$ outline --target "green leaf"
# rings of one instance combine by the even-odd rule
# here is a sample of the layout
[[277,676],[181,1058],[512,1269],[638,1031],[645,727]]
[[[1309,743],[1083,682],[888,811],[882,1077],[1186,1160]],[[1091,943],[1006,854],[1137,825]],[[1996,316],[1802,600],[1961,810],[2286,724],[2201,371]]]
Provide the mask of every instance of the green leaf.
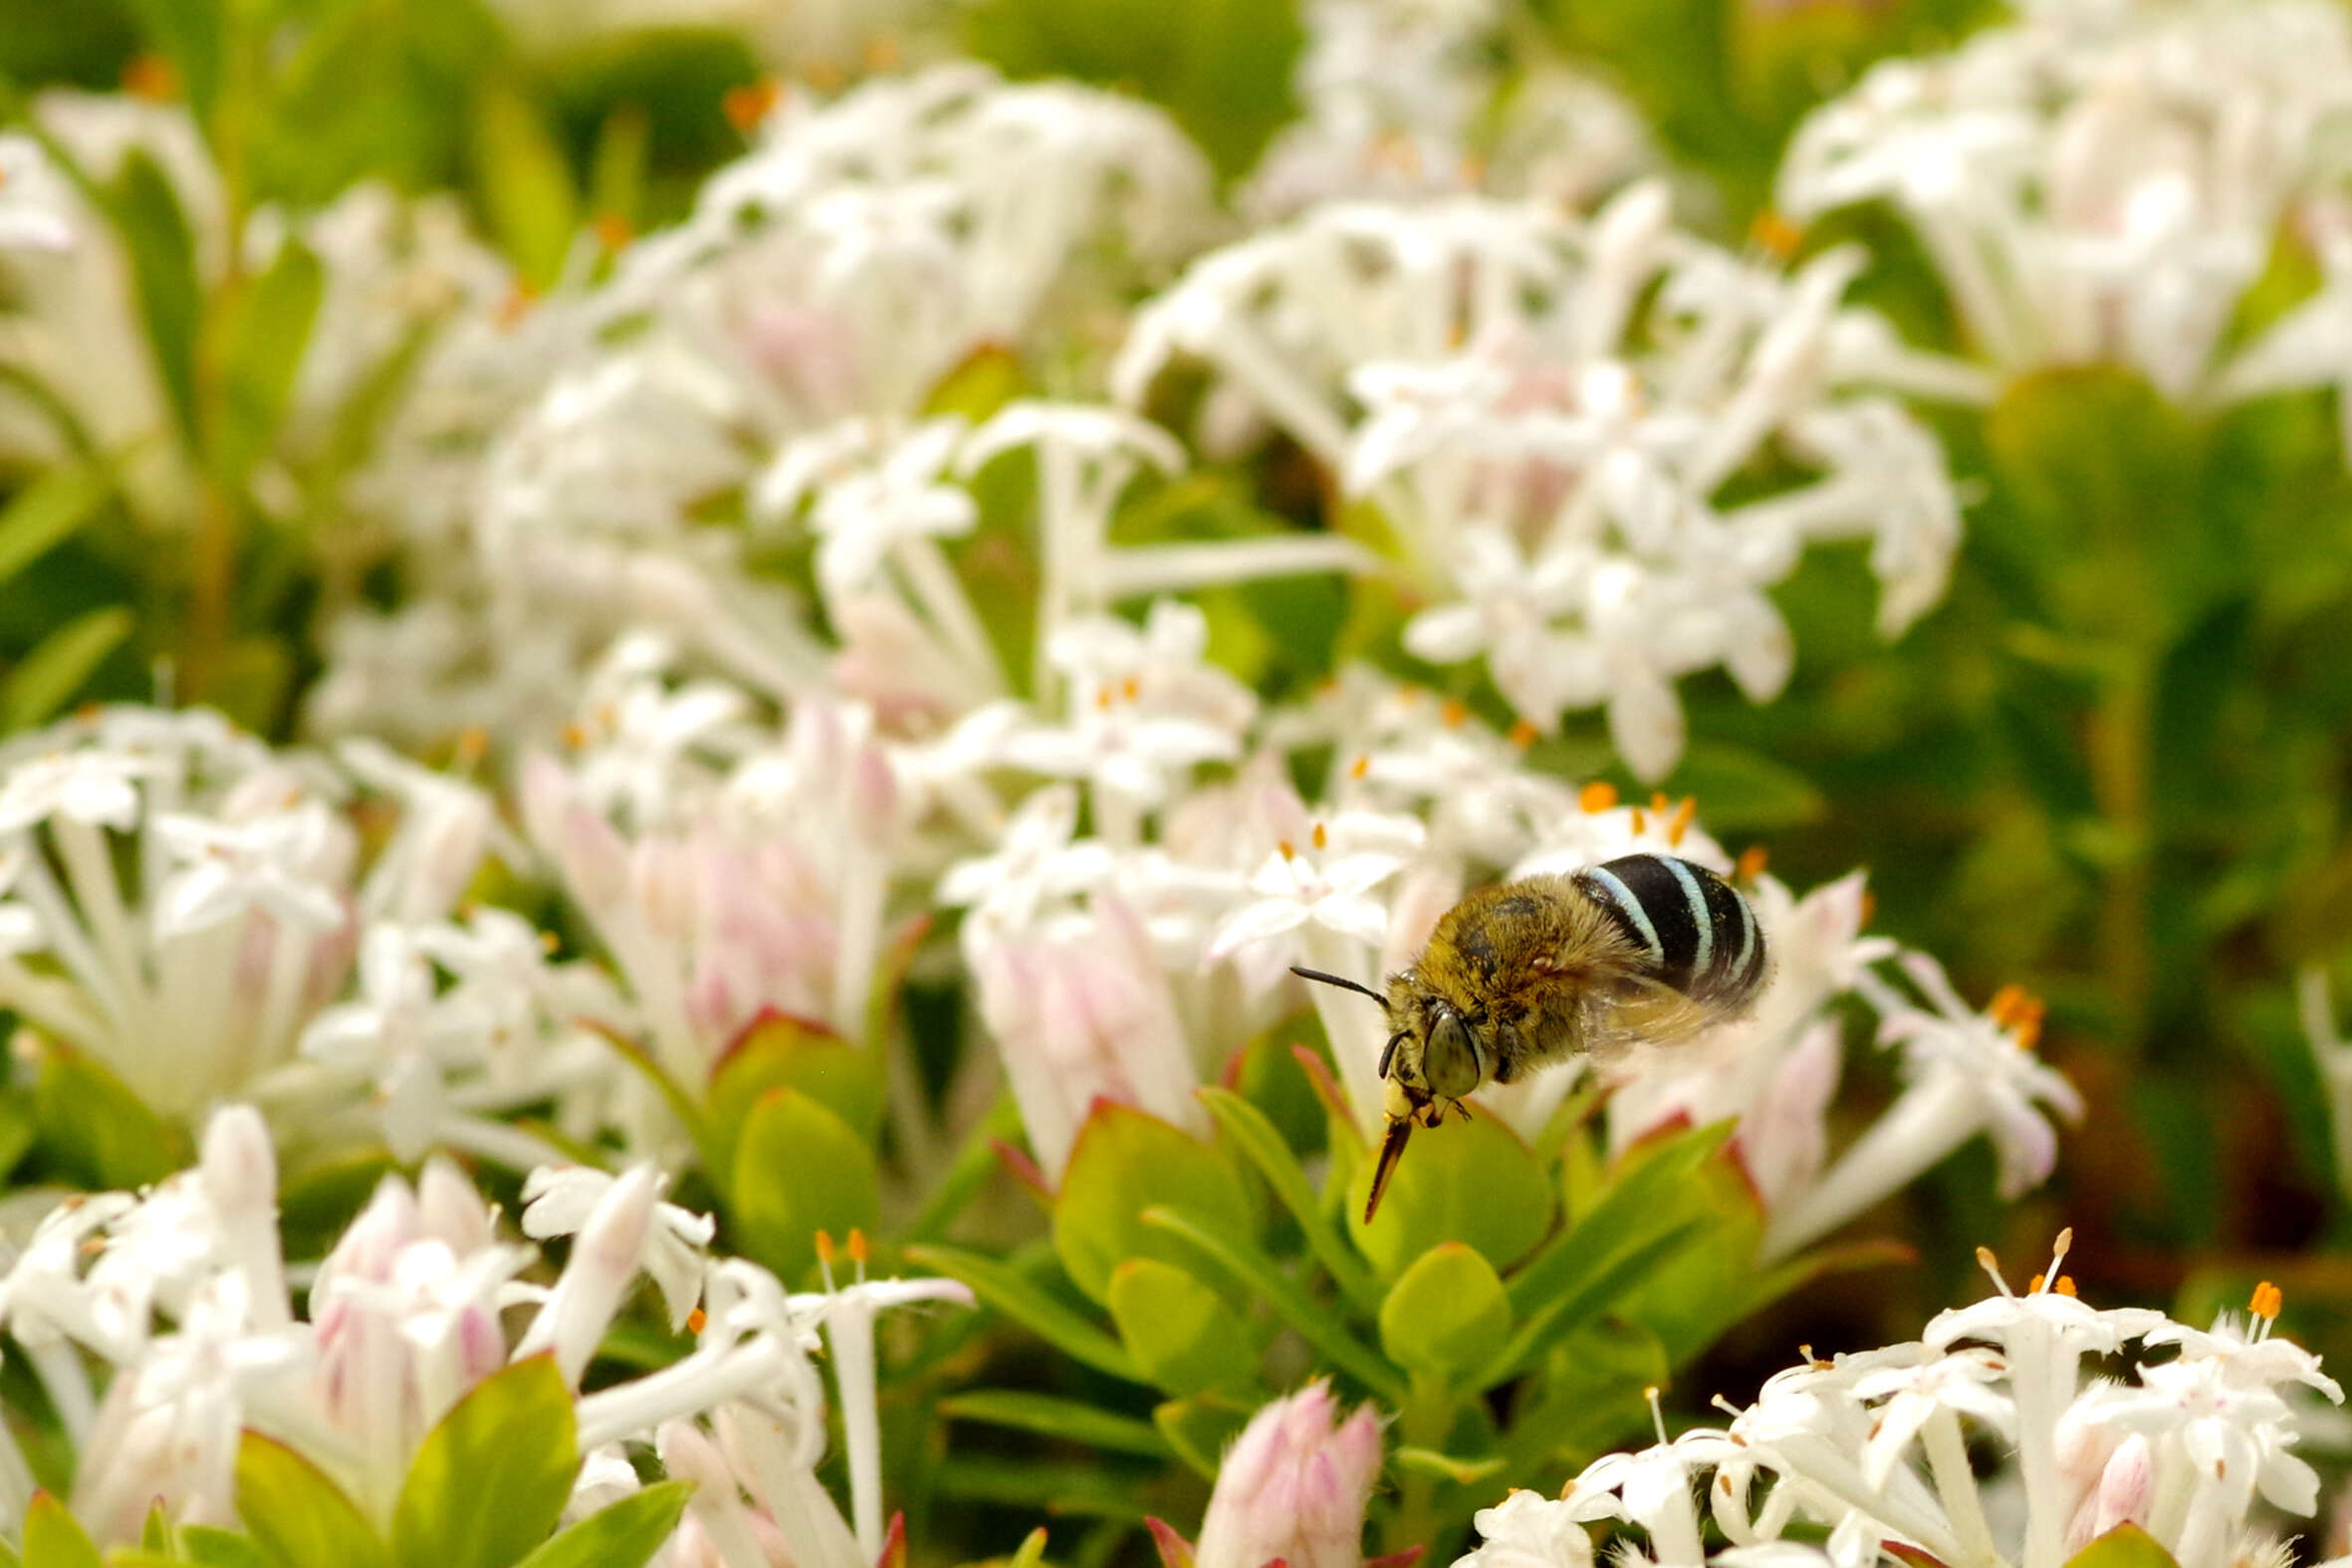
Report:
[[808,1094],[780,1084],[762,1092],[745,1120],[730,1180],[728,1214],[742,1250],[790,1282],[804,1276],[816,1259],[815,1235],[821,1229],[838,1237],[854,1228],[873,1228],[878,1216],[877,1177],[872,1149],[837,1113]]
[[1380,1340],[1389,1358],[1406,1369],[1451,1383],[1488,1359],[1510,1329],[1513,1314],[1500,1277],[1484,1255],[1462,1242],[1444,1242],[1428,1251],[1399,1276],[1379,1309]]
[[1229,1090],[1209,1085],[1195,1091],[1226,1134],[1267,1183],[1276,1198],[1296,1222],[1310,1249],[1342,1292],[1363,1311],[1376,1310],[1381,1289],[1333,1224],[1322,1201],[1310,1187],[1290,1146],[1272,1120],[1256,1106]]
[[1727,1120],[1653,1141],[1628,1151],[1608,1189],[1587,1207],[1581,1219],[1549,1242],[1513,1277],[1508,1288],[1515,1315],[1523,1318],[1551,1299],[1573,1289],[1620,1252],[1653,1237],[1665,1228],[1657,1218],[1669,1209],[1675,1195],[1707,1161],[1724,1150],[1737,1124]]
[[1498,1270],[1509,1268],[1538,1243],[1551,1224],[1554,1197],[1540,1160],[1500,1118],[1489,1114],[1415,1135],[1395,1170],[1377,1216],[1367,1227],[1361,1213],[1369,1194],[1373,1161],[1359,1165],[1350,1184],[1348,1223],[1355,1243],[1382,1277],[1391,1279],[1441,1241],[1460,1240],[1480,1250]]
[[31,1568],[103,1568],[98,1548],[64,1503],[46,1491],[36,1491],[25,1516],[23,1538],[23,1556]]
[[248,1431],[242,1438],[236,1462],[236,1504],[239,1516],[268,1560],[279,1568],[310,1568],[330,1562],[342,1568],[387,1568],[390,1560],[382,1540],[350,1497],[312,1461],[278,1442]]
[[476,1385],[428,1434],[404,1481],[392,1515],[392,1557],[397,1568],[509,1568],[547,1538],[559,1519],[580,1466],[572,1396],[551,1355],[538,1355],[503,1369]]
[[237,298],[225,322],[222,354],[223,402],[217,426],[210,431],[212,472],[230,487],[240,486],[278,428],[312,331],[323,290],[323,269],[317,257],[299,241],[288,237],[268,269],[252,280]]
[[557,282],[579,224],[578,198],[564,153],[534,103],[515,82],[493,77],[479,87],[473,114],[473,168],[490,228],[527,285],[543,290]]
[[2140,1526],[2127,1521],[2094,1539],[2068,1560],[2064,1568],[2179,1568],[2174,1557]]
[[1484,1389],[1518,1375],[1545,1345],[1567,1329],[1601,1313],[1644,1282],[1663,1261],[1704,1232],[1695,1225],[1680,1228],[1619,1255],[1611,1264],[1584,1277],[1572,1290],[1540,1305],[1510,1337],[1474,1381]]
[[1822,819],[1829,804],[1821,790],[1803,775],[1761,752],[1721,742],[1693,741],[1667,782],[1668,793],[1694,795],[1703,805],[1708,827],[1719,836],[1729,832],[1759,832],[1790,828]]
[[1083,1403],[1020,1390],[971,1390],[942,1399],[937,1409],[947,1418],[1027,1432],[1106,1451],[1131,1454],[1150,1458],[1166,1458],[1172,1451],[1150,1422],[1108,1412]]
[[1615,1315],[1585,1320],[1544,1348],[1542,1377],[1520,1398],[1501,1454],[1510,1474],[1521,1474],[1565,1460],[1572,1468],[1649,1425],[1646,1390],[1667,1384],[1672,1368],[1660,1339],[1637,1323]]
[[86,684],[99,667],[131,633],[135,621],[130,609],[117,605],[92,610],[54,630],[16,664],[0,688],[0,721],[10,732],[35,727],[58,713]]
[[907,1259],[927,1269],[965,1283],[983,1301],[1078,1362],[1125,1381],[1139,1384],[1149,1381],[1121,1345],[1071,1308],[1001,1261],[943,1245],[924,1243],[907,1247]]
[[1392,1463],[1400,1470],[1434,1476],[1462,1486],[1477,1485],[1504,1472],[1507,1461],[1498,1457],[1475,1459],[1458,1458],[1432,1450],[1410,1446],[1400,1446],[1390,1456]]
[[225,0],[129,0],[129,7],[152,48],[169,62],[199,125],[209,127],[222,83],[227,28]]
[[1112,1270],[1128,1257],[1150,1256],[1181,1265],[1193,1260],[1186,1247],[1142,1223],[1143,1210],[1158,1203],[1190,1211],[1204,1227],[1247,1239],[1254,1232],[1257,1218],[1247,1189],[1225,1156],[1166,1122],[1133,1107],[1098,1100],[1076,1137],[1055,1207],[1053,1226],[1055,1245],[1072,1281],[1094,1301],[1105,1302]]
[[170,1527],[164,1513],[161,1498],[151,1501],[148,1512],[142,1524],[139,1544],[142,1550],[161,1553],[168,1556],[171,1550]]
[[1222,1454],[1247,1423],[1248,1411],[1234,1408],[1230,1402],[1194,1398],[1166,1402],[1154,1409],[1154,1425],[1182,1460],[1205,1479],[1214,1481],[1219,1471]]
[[1155,1206],[1144,1213],[1145,1223],[1180,1237],[1221,1269],[1244,1291],[1257,1294],[1333,1366],[1393,1404],[1402,1404],[1408,1392],[1405,1381],[1382,1359],[1359,1342],[1340,1320],[1317,1302],[1253,1245],[1187,1212],[1165,1206]]
[[1048,1541],[1048,1532],[1045,1527],[1039,1526],[1031,1531],[1008,1563],[1007,1568],[1043,1568],[1045,1547]]
[[53,468],[17,493],[0,513],[0,582],[13,577],[33,560],[63,541],[97,513],[114,493],[114,476],[102,467],[86,464]]
[[727,1046],[713,1070],[707,1096],[706,1161],[711,1172],[733,1172],[744,1125],[761,1096],[771,1087],[788,1086],[826,1106],[870,1144],[878,1133],[886,1094],[881,1054],[856,1046],[822,1024],[769,1009],[753,1020]]
[[1184,1269],[1158,1259],[1137,1257],[1122,1262],[1113,1272],[1106,1302],[1121,1339],[1135,1363],[1155,1385],[1179,1396],[1252,1382],[1256,1358],[1248,1335],[1238,1332],[1232,1310],[1222,1296]]
[[108,195],[112,214],[126,249],[142,323],[157,372],[188,452],[202,451],[202,422],[198,411],[196,359],[203,300],[191,235],[174,190],[159,164],[144,150],[129,151]]
[[183,1560],[203,1568],[268,1568],[268,1560],[252,1537],[233,1530],[198,1524],[183,1524],[176,1530],[178,1555]]
[[161,1120],[114,1074],[85,1053],[54,1041],[43,1040],[34,1092],[34,1114],[44,1149],[61,1173],[93,1190],[132,1190],[157,1181],[186,1164],[188,1154],[182,1134]]
[[667,1480],[647,1485],[583,1518],[530,1553],[517,1568],[639,1568],[657,1552],[675,1529],[693,1485],[684,1480]]

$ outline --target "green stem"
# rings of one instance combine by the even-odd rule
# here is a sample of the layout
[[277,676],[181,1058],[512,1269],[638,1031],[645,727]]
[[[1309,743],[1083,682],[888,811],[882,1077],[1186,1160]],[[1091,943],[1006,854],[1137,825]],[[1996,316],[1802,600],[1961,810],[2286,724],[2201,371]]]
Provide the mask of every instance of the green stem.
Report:
[[[1445,1385],[1421,1373],[1413,1374],[1410,1393],[1399,1414],[1397,1429],[1401,1445],[1442,1451],[1452,1433],[1456,1412]],[[1436,1506],[1437,1477],[1416,1469],[1400,1473],[1398,1511],[1386,1551],[1406,1545],[1434,1541],[1445,1523]]]

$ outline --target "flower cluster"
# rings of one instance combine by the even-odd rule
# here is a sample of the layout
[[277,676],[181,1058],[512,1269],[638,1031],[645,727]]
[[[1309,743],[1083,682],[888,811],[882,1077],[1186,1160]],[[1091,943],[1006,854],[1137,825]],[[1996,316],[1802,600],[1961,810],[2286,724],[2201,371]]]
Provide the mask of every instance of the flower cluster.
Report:
[[[2226,1315],[2204,1331],[2144,1308],[2090,1308],[2061,1271],[2070,1237],[2062,1232],[2048,1269],[2019,1294],[1981,1253],[1998,1293],[1930,1320],[1920,1341],[1806,1362],[1777,1374],[1721,1430],[1695,1430],[1636,1454],[1605,1456],[1552,1500],[1522,1490],[1477,1517],[1483,1544],[1462,1561],[1486,1568],[1589,1568],[1596,1558],[1587,1523],[1616,1520],[1641,1530],[1647,1547],[1627,1546],[1627,1560],[1690,1568],[1712,1561],[1736,1568],[1860,1568],[1925,1555],[1969,1568],[2053,1568],[2118,1526],[2139,1526],[2186,1568],[2281,1562],[2280,1544],[2248,1521],[2257,1498],[2290,1515],[2310,1516],[2319,1502],[2316,1472],[2293,1452],[2302,1428],[2294,1398],[2343,1399],[2313,1354],[2272,1333],[2282,1298],[2271,1284],[2256,1288],[2247,1320]],[[2012,1474],[1981,1480],[1968,1451],[1972,1432],[2015,1456]],[[2084,1359],[2115,1356],[2136,1341],[2147,1355],[2129,1383],[2084,1373]],[[1729,1548],[1708,1552],[1691,1481],[1708,1470],[1707,1505]],[[1799,1534],[1808,1525],[1828,1533],[1821,1545]]]
[[[99,1542],[135,1540],[151,1506],[170,1522],[233,1523],[240,1432],[261,1434],[318,1466],[376,1525],[387,1523],[413,1456],[437,1424],[503,1366],[546,1355],[570,1391],[582,1466],[574,1503],[585,1511],[640,1484],[625,1453],[650,1447],[670,1473],[702,1482],[670,1560],[765,1566],[770,1555],[736,1549],[755,1532],[782,1540],[792,1562],[843,1568],[873,1560],[882,1530],[872,1332],[875,1313],[906,1302],[970,1302],[962,1286],[945,1281],[865,1279],[793,1296],[757,1264],[710,1255],[711,1221],[661,1201],[665,1181],[645,1166],[614,1177],[579,1168],[542,1168],[526,1184],[522,1229],[531,1239],[572,1238],[565,1266],[544,1284],[538,1248],[513,1238],[456,1167],[436,1158],[414,1185],[390,1176],[317,1267],[299,1311],[278,1236],[276,1167],[267,1128],[252,1109],[234,1105],[211,1117],[198,1166],[143,1193],[73,1198],[49,1214],[0,1281],[0,1315],[79,1456],[73,1511]],[[640,1275],[658,1286],[673,1332],[693,1331],[694,1347],[669,1367],[582,1392],[583,1376]],[[825,1448],[825,1392],[809,1354],[828,1348],[848,1451],[853,1528],[814,1476]],[[20,1522],[33,1493],[32,1471],[12,1437],[0,1441],[0,1514]]]

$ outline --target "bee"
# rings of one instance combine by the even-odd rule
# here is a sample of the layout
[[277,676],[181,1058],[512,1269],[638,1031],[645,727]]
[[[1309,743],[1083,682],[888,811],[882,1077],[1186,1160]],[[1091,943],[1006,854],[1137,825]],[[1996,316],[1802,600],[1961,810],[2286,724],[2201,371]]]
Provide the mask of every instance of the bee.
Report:
[[1387,1125],[1364,1213],[1369,1224],[1415,1125],[1436,1128],[1450,1108],[1468,1119],[1466,1098],[1488,1082],[1510,1083],[1542,1066],[1580,1053],[1607,1052],[1638,1040],[1668,1044],[1749,1010],[1764,988],[1768,966],[1764,939],[1753,908],[1742,894],[1707,868],[1666,854],[1637,853],[1569,873],[1504,883],[1474,892],[1442,916],[1418,962],[1390,979],[1385,994],[1344,978],[1298,967],[1300,978],[1368,995],[1385,1008],[1391,1031],[1379,1060]]

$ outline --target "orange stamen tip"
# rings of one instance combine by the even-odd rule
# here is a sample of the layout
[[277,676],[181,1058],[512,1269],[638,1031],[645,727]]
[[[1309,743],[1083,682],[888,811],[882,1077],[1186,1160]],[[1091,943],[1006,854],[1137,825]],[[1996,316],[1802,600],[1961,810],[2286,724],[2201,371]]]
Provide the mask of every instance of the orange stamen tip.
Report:
[[900,61],[900,49],[896,39],[888,36],[878,36],[868,41],[864,50],[864,63],[868,74],[880,74],[895,70]]
[[1877,900],[1874,891],[1867,889],[1862,892],[1859,924],[1860,929],[1870,927],[1874,919],[1877,906]]
[[578,750],[584,749],[588,743],[588,734],[584,727],[576,722],[568,722],[562,727],[561,736],[564,745],[569,749]]
[[1360,781],[1368,775],[1370,764],[1370,759],[1368,755],[1363,755],[1356,758],[1349,768],[1348,775],[1351,780]]
[[500,304],[494,314],[494,324],[500,331],[511,331],[530,315],[538,301],[537,291],[525,284],[517,283]]
[[1114,699],[1114,694],[1111,687],[1105,685],[1098,688],[1094,700],[1097,709],[1106,711],[1112,706]]
[[1695,818],[1696,808],[1695,795],[1686,795],[1675,809],[1668,823],[1667,834],[1670,846],[1678,847]]
[[1140,692],[1140,682],[1138,677],[1130,675],[1121,683],[1120,690],[1122,697],[1131,702],[1138,700]]
[[835,1255],[835,1246],[828,1231],[821,1229],[815,1232],[814,1241],[817,1252],[822,1262],[828,1266],[833,1262]]
[[804,75],[811,86],[822,93],[830,93],[838,89],[844,81],[844,70],[836,63],[828,60],[813,61],[806,69]]
[[1619,793],[1615,786],[1604,781],[1593,781],[1582,786],[1578,796],[1579,808],[1588,813],[1596,813],[1613,808],[1618,803]]
[[1468,713],[1466,705],[1459,700],[1447,700],[1442,710],[1442,721],[1447,728],[1459,728],[1467,721]]
[[1768,863],[1768,853],[1764,845],[1751,845],[1740,854],[1735,870],[1736,875],[1741,881],[1753,882],[1764,872]]
[[1637,806],[1631,809],[1631,825],[1635,835],[1639,836],[1647,832],[1647,818],[1642,808]]
[[861,1265],[869,1261],[870,1253],[868,1240],[861,1228],[852,1228],[848,1233],[846,1248],[849,1256],[853,1262]]
[[460,759],[469,762],[477,761],[485,755],[489,747],[489,737],[486,729],[479,726],[471,726],[461,732],[456,742],[456,753]]
[[2038,1041],[2045,1010],[2042,1002],[2022,987],[2012,983],[1999,988],[1989,1005],[1988,1013],[1998,1025],[2011,1033],[2017,1047],[2030,1050]]
[[721,99],[722,112],[732,127],[740,133],[750,133],[775,108],[783,98],[783,86],[776,78],[764,78],[759,81],[730,88]]
[[1998,1267],[1998,1257],[1989,1246],[1979,1245],[1975,1250],[1976,1258],[1980,1265],[1988,1269]]
[[1311,837],[1313,847],[1319,851],[1328,848],[1328,836],[1325,824],[1318,822],[1312,826]]
[[2046,1275],[2039,1273],[2034,1273],[2028,1283],[2028,1293],[2040,1292],[2046,1283]]
[[1767,208],[1758,214],[1752,225],[1752,236],[1758,245],[1774,256],[1784,259],[1792,255],[1801,243],[1803,235],[1802,229],[1774,210]]
[[540,946],[544,952],[552,956],[560,949],[560,939],[554,931],[541,931],[539,938]]
[[624,247],[633,236],[632,226],[624,216],[610,211],[596,214],[591,221],[591,231],[598,245],[607,252],[616,251]]
[[706,1328],[708,1320],[706,1312],[700,1306],[690,1310],[686,1320],[686,1326],[689,1331],[698,1335]]
[[1668,796],[1663,791],[1654,791],[1649,803],[1651,811],[1655,814],[1662,817],[1668,815],[1671,803]]
[[2274,1321],[2280,1314],[2283,1306],[2283,1295],[2279,1287],[2266,1279],[2254,1286],[2249,1303],[2249,1311],[2253,1316]]
[[158,54],[144,53],[134,57],[123,66],[120,79],[123,90],[132,96],[154,103],[171,102],[179,96],[179,80],[170,62]]
[[1514,724],[1509,734],[1510,743],[1520,750],[1524,751],[1531,747],[1537,739],[1539,732],[1533,724],[1522,718]]
[[1283,858],[1287,861],[1294,858],[1296,853],[1294,842],[1288,839],[1278,840],[1278,849]]
[[2070,1275],[2061,1274],[2057,1279],[2053,1287],[2055,1293],[2069,1298],[2076,1297],[2078,1293],[2075,1283]]

